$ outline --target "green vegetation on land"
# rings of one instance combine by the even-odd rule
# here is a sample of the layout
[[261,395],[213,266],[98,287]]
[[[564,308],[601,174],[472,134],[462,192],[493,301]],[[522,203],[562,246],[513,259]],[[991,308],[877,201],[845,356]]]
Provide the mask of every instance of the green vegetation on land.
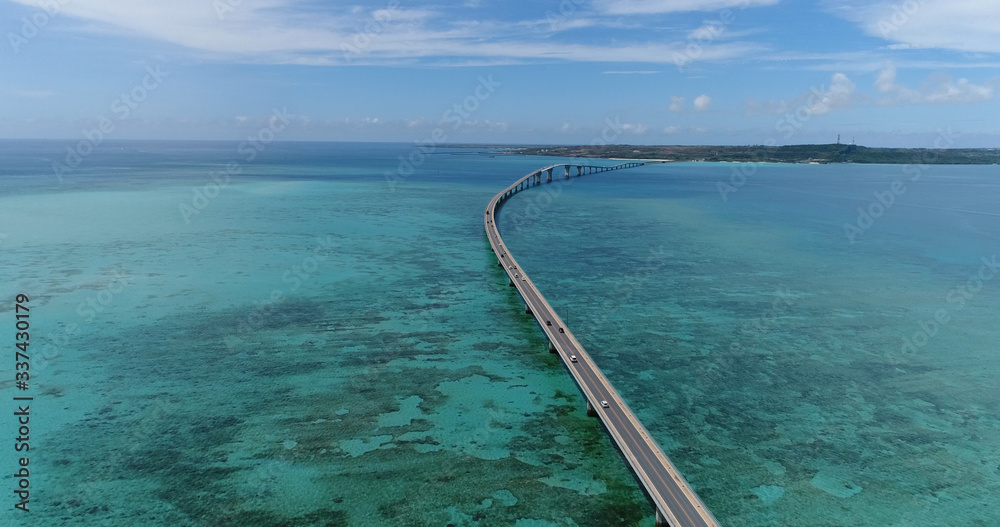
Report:
[[854,145],[836,144],[816,145],[766,146],[759,145],[737,146],[646,146],[624,145],[588,146],[540,146],[510,148],[508,152],[520,155],[540,155],[566,157],[648,159],[658,159],[678,161],[733,162],[816,163],[926,164],[997,164],[1000,160],[1000,149],[921,149],[899,148],[872,148]]

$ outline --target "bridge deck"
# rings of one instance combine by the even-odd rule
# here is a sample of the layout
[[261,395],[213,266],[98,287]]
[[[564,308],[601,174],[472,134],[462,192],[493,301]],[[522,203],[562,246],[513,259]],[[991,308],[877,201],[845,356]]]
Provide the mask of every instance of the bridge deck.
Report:
[[[667,457],[600,370],[517,263],[504,244],[494,219],[504,201],[521,189],[542,183],[542,175],[557,167],[573,167],[578,165],[556,164],[529,173],[493,197],[486,210],[485,229],[491,245],[500,263],[573,377],[591,406],[606,428],[655,505],[659,526],[665,522],[673,527],[719,527],[718,522]],[[589,171],[600,172],[645,165],[640,162],[631,162],[609,167],[584,167]],[[570,360],[571,354],[577,356],[577,363]],[[607,401],[608,407],[602,406],[601,401]]]

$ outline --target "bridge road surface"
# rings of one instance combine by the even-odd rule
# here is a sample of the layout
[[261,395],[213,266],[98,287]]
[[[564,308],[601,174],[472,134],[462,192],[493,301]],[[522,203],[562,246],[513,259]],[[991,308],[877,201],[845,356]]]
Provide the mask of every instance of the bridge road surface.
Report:
[[[553,165],[527,175],[499,193],[489,202],[485,217],[485,229],[493,250],[509,278],[523,298],[527,311],[533,314],[550,341],[550,346],[560,357],[582,391],[588,403],[588,411],[593,411],[600,419],[656,507],[657,525],[668,525],[672,527],[719,527],[718,522],[662,451],[583,348],[520,267],[504,245],[494,218],[504,201],[517,192],[522,183],[527,182],[524,188],[530,188],[531,183],[541,184],[541,175],[552,168],[566,165]],[[610,169],[640,166],[645,163],[627,163]],[[601,401],[608,402],[608,408],[602,407]]]

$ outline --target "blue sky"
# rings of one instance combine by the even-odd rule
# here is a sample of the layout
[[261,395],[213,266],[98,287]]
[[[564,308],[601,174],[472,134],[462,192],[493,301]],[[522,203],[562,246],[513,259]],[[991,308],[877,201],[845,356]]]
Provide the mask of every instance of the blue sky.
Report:
[[2,81],[0,85],[0,137],[78,139],[103,125],[108,139],[243,139],[274,123],[276,109],[289,117],[278,140],[424,141],[436,134],[449,142],[584,144],[599,142],[649,144],[792,144],[842,141],[874,146],[1000,147],[1000,3],[995,0],[583,0],[541,1],[504,0],[347,2],[307,0],[0,0]]

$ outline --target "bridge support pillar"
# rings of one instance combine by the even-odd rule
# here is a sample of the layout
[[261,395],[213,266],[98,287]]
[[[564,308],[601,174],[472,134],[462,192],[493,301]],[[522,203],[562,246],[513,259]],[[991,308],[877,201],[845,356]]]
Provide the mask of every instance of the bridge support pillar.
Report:
[[509,277],[509,285],[510,287],[514,287],[515,285],[513,279],[510,279]]
[[547,181],[550,182],[552,181],[553,168],[550,168],[546,170],[547,177]]
[[597,417],[597,412],[588,399],[586,405],[586,410],[587,416],[592,417]]
[[525,313],[528,314],[533,314],[533,313],[530,308],[530,307],[526,302],[525,304]]
[[670,525],[659,509],[657,507],[655,517],[655,527],[670,527]]
[[498,267],[503,268],[504,266],[502,262],[498,259]]
[[553,354],[556,354],[557,352],[556,348],[554,344],[551,340],[549,340],[548,345],[549,352]]
[[583,167],[581,166],[577,166],[577,176],[578,176],[582,175],[583,171]]
[[570,165],[565,165],[564,168],[564,172],[565,178],[569,178],[570,176]]

